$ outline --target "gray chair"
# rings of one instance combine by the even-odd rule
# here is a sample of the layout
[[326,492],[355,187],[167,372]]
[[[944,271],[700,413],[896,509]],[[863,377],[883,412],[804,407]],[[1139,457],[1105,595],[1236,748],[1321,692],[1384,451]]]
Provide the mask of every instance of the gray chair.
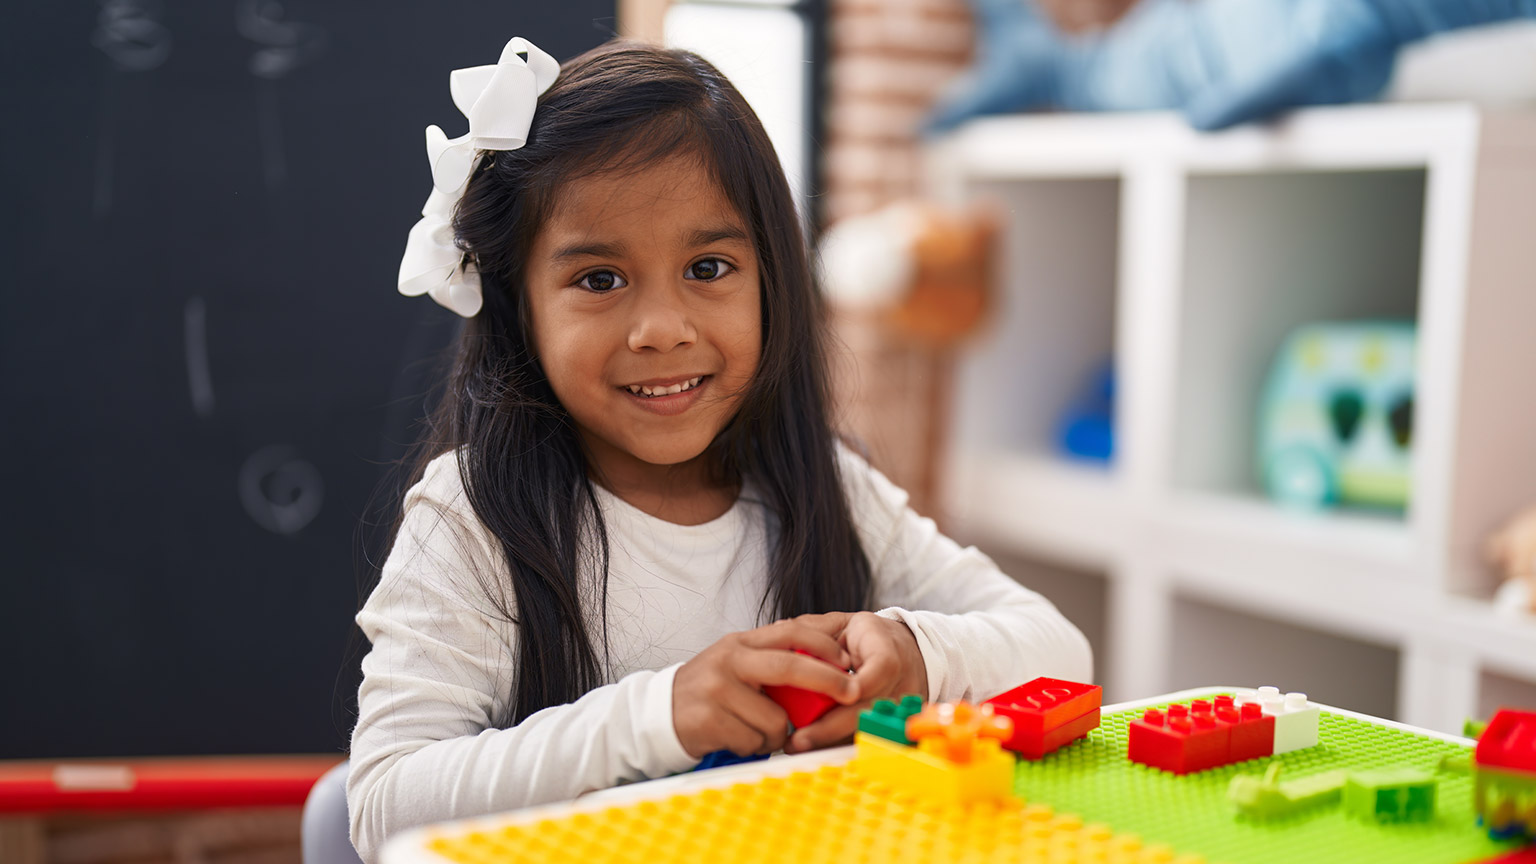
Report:
[[313,786],[306,799],[302,813],[301,832],[302,861],[306,864],[363,864],[350,839],[350,828],[346,797],[346,784],[350,763],[342,762],[325,773]]

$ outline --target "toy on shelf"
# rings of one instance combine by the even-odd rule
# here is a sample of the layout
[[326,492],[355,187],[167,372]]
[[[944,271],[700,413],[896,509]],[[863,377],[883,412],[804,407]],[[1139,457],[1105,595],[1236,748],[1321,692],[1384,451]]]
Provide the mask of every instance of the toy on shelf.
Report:
[[906,734],[906,723],[908,718],[916,714],[922,709],[923,701],[920,696],[913,694],[904,695],[899,704],[888,699],[879,699],[859,715],[858,731],[881,737],[899,744],[912,745]]
[[1301,327],[1288,338],[1271,369],[1262,402],[1258,446],[1263,485],[1270,497],[1286,505],[1315,509],[1338,503],[1400,509],[1407,506],[1411,492],[1411,459],[1414,419],[1416,327],[1406,323],[1326,323]]
[[1320,709],[1302,693],[1281,694],[1276,687],[1264,687],[1240,692],[1235,696],[1219,695],[1212,700],[1194,699],[1189,705],[1175,704],[1164,710],[1152,708],[1130,724],[1128,731],[1128,759],[1177,774],[1202,771],[1241,761],[1308,748],[1318,744]]
[[1071,742],[1084,737],[1100,725],[1100,710],[1102,703],[1102,687],[1052,678],[1041,677],[987,700],[984,704],[990,706],[998,715],[1007,717],[1013,721],[1013,733],[1002,745],[1024,758],[1037,759]]
[[918,743],[911,747],[865,731],[856,734],[856,755],[852,764],[860,775],[941,803],[962,804],[1003,799],[1012,796],[1015,758],[1001,748],[1001,741],[1012,733],[1012,720],[994,714],[990,707],[959,703],[932,703],[907,719],[906,737]]
[[1504,581],[1495,598],[1495,607],[1505,612],[1523,612],[1536,614],[1536,507],[1532,507],[1514,517],[1489,538],[1487,552],[1488,561],[1500,570]]
[[[833,698],[822,693],[784,685],[769,685],[763,687],[763,692],[771,699],[785,709],[793,726],[797,728],[807,726],[825,714],[837,704]],[[795,649],[796,653],[815,656],[799,649]]]
[[1479,739],[1474,754],[1474,803],[1480,820],[1493,838],[1524,837],[1536,840],[1536,712],[1502,709],[1491,718]]
[[1107,464],[1113,460],[1115,435],[1114,415],[1115,375],[1113,361],[1108,361],[1094,371],[1083,390],[1076,394],[1058,424],[1058,446],[1065,455],[1088,462]]
[[1340,801],[1348,773],[1338,769],[1283,783],[1278,781],[1283,765],[1278,761],[1272,761],[1261,778],[1251,775],[1241,775],[1234,777],[1228,789],[1228,797],[1244,814],[1256,817],[1279,817],[1291,815],[1310,808],[1336,805]]
[[1345,811],[1356,818],[1384,823],[1413,821],[1422,822],[1433,819],[1435,805],[1437,781],[1431,773],[1413,768],[1401,767],[1351,772],[1345,784],[1343,798]]

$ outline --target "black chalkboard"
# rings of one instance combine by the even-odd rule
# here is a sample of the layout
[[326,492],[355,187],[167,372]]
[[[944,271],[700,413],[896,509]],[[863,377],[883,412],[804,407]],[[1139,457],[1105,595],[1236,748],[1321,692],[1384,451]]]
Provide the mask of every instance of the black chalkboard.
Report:
[[365,553],[378,538],[358,529],[364,518],[387,519],[389,465],[403,455],[433,382],[432,362],[456,331],[457,319],[425,298],[400,298],[394,286],[402,245],[430,188],[422,129],[435,122],[456,136],[468,127],[449,99],[450,69],[495,62],[506,39],[522,34],[562,61],[613,33],[613,0],[448,0],[360,3],[253,0],[35,1],[11,5],[0,38],[0,246],[3,478],[0,518],[0,758],[341,751],[345,745],[357,681],[352,625]]

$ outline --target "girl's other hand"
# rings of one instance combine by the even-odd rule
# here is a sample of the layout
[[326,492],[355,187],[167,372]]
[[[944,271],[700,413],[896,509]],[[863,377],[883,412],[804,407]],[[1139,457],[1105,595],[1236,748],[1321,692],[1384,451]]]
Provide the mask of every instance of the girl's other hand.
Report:
[[858,685],[859,703],[834,708],[812,724],[796,730],[784,747],[786,753],[796,753],[847,742],[857,729],[858,715],[878,698],[898,699],[904,695],[914,693],[928,699],[926,665],[915,637],[905,623],[866,612],[848,615],[839,640],[849,653],[854,671],[853,679]]
[[[764,685],[788,685],[822,693],[847,706],[859,701],[859,687],[856,677],[843,672],[857,661],[837,640],[850,616],[834,613],[827,615],[806,615],[723,637],[679,668],[674,679],[673,718],[675,730],[687,754],[696,759],[720,749],[741,755],[768,754],[783,747],[788,736],[788,718],[784,710],[761,691]],[[794,649],[806,651],[810,657],[794,653]]]

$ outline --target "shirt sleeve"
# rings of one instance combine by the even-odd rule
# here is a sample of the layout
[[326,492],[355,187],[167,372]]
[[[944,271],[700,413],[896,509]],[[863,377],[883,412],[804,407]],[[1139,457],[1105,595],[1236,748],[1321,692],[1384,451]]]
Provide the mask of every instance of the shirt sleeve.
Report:
[[934,522],[909,508],[907,494],[845,447],[840,458],[843,481],[873,574],[878,614],[905,623],[914,634],[926,663],[930,700],[980,702],[1041,675],[1088,683],[1092,677],[1092,650],[1085,636],[1044,597],[1004,574],[990,558],[974,547],[963,547],[940,532]]
[[[363,661],[358,720],[352,738],[347,794],[353,841],[364,861],[374,861],[386,838],[408,827],[567,799],[621,782],[682,771],[694,765],[676,736],[672,716],[672,685],[676,667],[637,672],[589,692],[573,703],[547,708],[506,729],[494,726],[510,705],[515,665],[516,627],[495,609],[477,574],[503,575],[485,531],[462,498],[455,467],[435,464],[427,479],[407,494],[404,520],[377,587],[356,619],[373,646]],[[458,498],[435,493],[445,486],[458,489]]]

